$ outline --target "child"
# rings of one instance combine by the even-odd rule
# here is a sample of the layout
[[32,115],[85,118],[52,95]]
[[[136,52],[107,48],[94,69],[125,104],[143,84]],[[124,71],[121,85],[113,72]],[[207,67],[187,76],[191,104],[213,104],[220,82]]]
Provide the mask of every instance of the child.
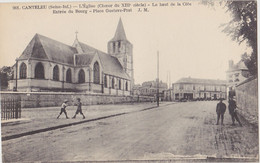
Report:
[[64,100],[64,103],[62,104],[60,113],[57,118],[57,120],[64,111],[64,115],[65,114],[67,119],[69,119],[69,116],[68,118],[67,113],[65,109],[68,105],[68,103],[67,105],[68,100]]
[[77,104],[77,109],[75,115],[72,117],[73,119],[77,117],[76,116],[79,112],[83,117],[84,120],[85,118],[85,117],[83,113],[82,112],[82,107],[81,109],[82,103],[80,102],[80,98],[77,98],[77,102],[76,106]]

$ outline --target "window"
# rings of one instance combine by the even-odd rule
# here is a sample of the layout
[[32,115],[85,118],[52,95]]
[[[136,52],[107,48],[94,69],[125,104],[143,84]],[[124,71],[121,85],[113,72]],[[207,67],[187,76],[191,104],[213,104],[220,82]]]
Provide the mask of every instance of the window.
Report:
[[127,92],[128,90],[128,82],[126,80],[125,89]]
[[72,77],[71,79],[72,74],[71,73],[71,69],[69,68],[66,72],[66,82],[71,83],[72,83]]
[[180,91],[181,90],[183,90],[183,85],[181,83],[179,86]]
[[22,63],[20,67],[20,79],[26,79],[27,75],[27,67],[25,63]]
[[113,53],[115,53],[115,48],[116,46],[115,42],[113,42]]
[[94,78],[94,83],[96,84],[100,84],[100,71],[98,62],[95,62],[94,65],[93,69],[94,71],[94,75],[93,73],[94,77],[93,80]]
[[82,68],[79,72],[78,77],[78,83],[84,83],[85,81],[85,73],[83,69]]
[[121,42],[119,40],[118,44],[118,48],[119,50],[121,46]]
[[112,78],[112,89],[116,88],[113,86],[115,85],[114,78]]
[[238,77],[236,80],[235,78],[235,82],[239,82],[239,81]]
[[119,90],[121,90],[121,80],[120,78],[118,82],[119,86]]
[[35,68],[35,78],[38,79],[44,79],[44,67],[40,61],[39,64],[38,62]]
[[105,74],[104,79],[104,87],[107,88],[107,76]]
[[59,68],[57,64],[53,69],[53,80],[58,81],[59,81]]

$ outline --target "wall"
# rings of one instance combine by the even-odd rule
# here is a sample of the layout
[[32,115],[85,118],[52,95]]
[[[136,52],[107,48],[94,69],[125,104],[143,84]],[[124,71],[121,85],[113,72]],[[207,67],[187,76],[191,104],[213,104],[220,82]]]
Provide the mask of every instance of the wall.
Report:
[[37,107],[39,107],[60,106],[65,99],[69,100],[70,105],[76,101],[76,98],[81,98],[81,102],[85,105],[106,104],[126,103],[133,102],[149,102],[155,99],[152,98],[154,97],[138,96],[126,96],[120,95],[122,96],[100,94],[88,93],[78,93],[56,92],[33,92],[29,93],[25,92],[0,92],[1,94],[1,99],[7,99],[21,97],[21,106],[26,108]]
[[258,124],[258,86],[258,82],[257,78],[252,78],[242,83],[236,87],[236,93],[237,105],[239,108],[239,113],[252,124]]

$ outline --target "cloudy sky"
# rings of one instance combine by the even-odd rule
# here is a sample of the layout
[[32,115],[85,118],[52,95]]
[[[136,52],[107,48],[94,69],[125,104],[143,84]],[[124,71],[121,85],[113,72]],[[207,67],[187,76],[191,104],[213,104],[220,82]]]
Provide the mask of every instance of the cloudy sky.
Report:
[[[46,36],[66,44],[72,45],[75,39],[75,31],[78,31],[78,37],[80,41],[103,51],[107,53],[107,42],[113,37],[120,17],[122,18],[123,23],[128,40],[133,44],[134,72],[135,84],[156,79],[157,50],[160,55],[160,79],[165,82],[167,81],[167,71],[170,75],[171,83],[183,77],[187,77],[215,79],[226,79],[225,71],[228,69],[228,60],[232,59],[237,63],[243,53],[251,50],[244,44],[238,45],[238,43],[231,40],[230,37],[223,33],[220,25],[228,22],[231,18],[230,14],[225,12],[225,8],[217,6],[213,9],[195,2],[191,2],[191,6],[159,7],[149,7],[149,12],[145,13],[139,13],[135,10],[131,13],[110,13],[88,14],[54,14],[49,10],[12,10],[13,4],[0,4],[0,35],[1,33],[0,42],[0,67],[5,66],[12,66],[15,62],[15,58],[18,58],[36,33]],[[109,2],[108,3],[113,4],[116,2]]]

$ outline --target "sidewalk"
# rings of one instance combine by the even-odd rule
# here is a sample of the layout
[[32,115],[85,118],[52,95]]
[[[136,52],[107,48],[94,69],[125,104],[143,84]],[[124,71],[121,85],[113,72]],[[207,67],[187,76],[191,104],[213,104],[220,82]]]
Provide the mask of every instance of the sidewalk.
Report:
[[[60,111],[60,107],[35,108],[22,108],[22,118],[17,120],[3,120],[1,123],[2,132],[2,137],[9,137],[15,135],[34,131],[43,129],[50,130],[55,128],[55,127],[59,128],[59,126],[67,126],[70,124],[77,124],[87,122],[93,119],[127,113],[138,111],[145,109],[156,107],[156,103],[136,103],[132,104],[121,104],[111,105],[113,104],[105,105],[99,105],[83,106],[82,108],[83,112],[87,119],[82,119],[82,115],[78,114],[75,120],[71,118],[75,114],[76,106],[68,106],[66,109],[68,115],[70,119],[66,119],[64,114],[59,117],[61,118],[56,119]],[[159,105],[166,105],[173,104],[173,102],[166,102]]]

